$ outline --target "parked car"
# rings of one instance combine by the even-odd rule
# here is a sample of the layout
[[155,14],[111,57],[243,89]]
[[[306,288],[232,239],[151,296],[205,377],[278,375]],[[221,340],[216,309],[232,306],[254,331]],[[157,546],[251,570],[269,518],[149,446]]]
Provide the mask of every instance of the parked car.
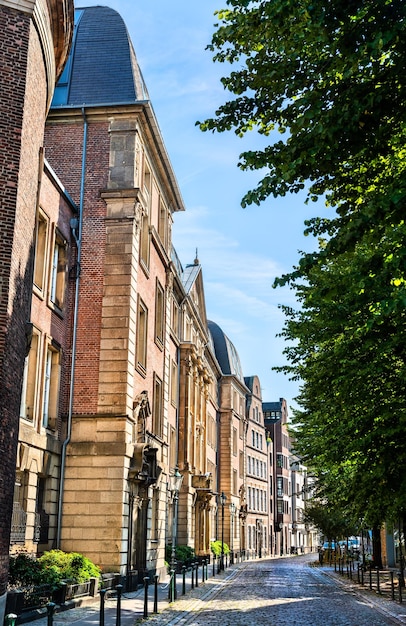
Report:
[[361,549],[361,546],[360,541],[358,537],[351,537],[347,539],[339,541],[338,543],[340,547],[341,551],[343,551],[347,550],[350,552],[355,553],[359,553]]
[[330,541],[332,542],[325,541],[322,546],[322,550],[334,550],[336,549],[336,545],[335,541]]

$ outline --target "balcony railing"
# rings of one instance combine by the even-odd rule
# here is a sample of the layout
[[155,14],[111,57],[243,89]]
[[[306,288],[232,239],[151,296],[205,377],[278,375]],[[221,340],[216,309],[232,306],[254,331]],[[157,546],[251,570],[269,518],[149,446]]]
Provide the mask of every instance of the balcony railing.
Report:
[[21,506],[20,502],[14,502],[13,506],[10,543],[13,544],[24,544],[25,542],[26,529],[27,519],[27,514]]
[[[27,514],[19,502],[14,502],[13,507],[10,542],[12,545],[19,544],[24,544],[26,540],[27,520]],[[39,513],[35,513],[35,517],[33,539],[34,543],[48,543],[49,525],[49,515],[43,511]]]

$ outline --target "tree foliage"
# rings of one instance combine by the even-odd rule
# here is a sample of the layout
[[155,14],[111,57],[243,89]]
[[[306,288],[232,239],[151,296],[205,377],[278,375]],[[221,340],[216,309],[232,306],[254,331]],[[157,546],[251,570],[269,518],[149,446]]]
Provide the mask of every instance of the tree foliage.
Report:
[[295,193],[307,186],[309,201],[324,197],[332,209],[330,218],[309,220],[306,232],[318,237],[319,245],[314,253],[303,254],[290,273],[276,280],[276,285],[288,284],[295,290],[300,309],[283,308],[286,316],[284,331],[288,366],[279,368],[302,383],[294,422],[298,451],[317,474],[322,496],[345,507],[353,517],[376,527],[389,516],[406,515],[406,453],[404,445],[406,429],[405,383],[406,377],[406,226],[404,221],[406,190],[406,4],[401,0],[277,0],[267,1],[227,0],[227,7],[217,13],[219,21],[210,46],[215,61],[230,64],[231,71],[221,82],[232,95],[210,119],[200,123],[201,130],[224,131],[233,129],[240,137],[252,129],[269,138],[269,144],[262,150],[242,152],[239,167],[266,172],[257,188],[248,192],[242,202],[243,206],[288,193]]

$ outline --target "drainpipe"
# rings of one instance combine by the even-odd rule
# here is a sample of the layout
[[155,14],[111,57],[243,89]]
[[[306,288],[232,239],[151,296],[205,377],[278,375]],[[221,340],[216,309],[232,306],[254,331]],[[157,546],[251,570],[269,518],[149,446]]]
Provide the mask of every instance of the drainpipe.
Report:
[[61,538],[62,514],[67,447],[70,442],[71,436],[73,406],[74,386],[77,332],[80,276],[81,264],[81,251],[84,197],[85,187],[85,177],[87,142],[88,124],[84,108],[82,108],[82,114],[84,123],[83,132],[83,139],[82,160],[80,189],[79,218],[71,221],[72,232],[77,244],[77,252],[75,296],[73,322],[72,341],[71,370],[69,396],[69,402],[67,424],[67,435],[62,445],[58,508],[56,547],[60,550]]

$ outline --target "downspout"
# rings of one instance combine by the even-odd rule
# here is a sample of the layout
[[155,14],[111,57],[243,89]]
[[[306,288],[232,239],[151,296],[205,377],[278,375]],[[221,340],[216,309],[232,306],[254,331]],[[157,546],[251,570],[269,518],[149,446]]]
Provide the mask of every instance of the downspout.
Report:
[[82,107],[82,114],[84,123],[83,134],[82,162],[80,188],[79,215],[78,220],[72,220],[71,226],[73,235],[76,241],[77,246],[76,277],[74,310],[73,319],[72,342],[71,369],[67,426],[67,435],[62,445],[58,508],[56,547],[60,550],[61,540],[61,533],[63,501],[67,447],[71,439],[74,389],[75,367],[77,336],[79,293],[79,289],[81,266],[81,251],[84,197],[85,189],[85,177],[87,145],[88,124],[84,107]]

